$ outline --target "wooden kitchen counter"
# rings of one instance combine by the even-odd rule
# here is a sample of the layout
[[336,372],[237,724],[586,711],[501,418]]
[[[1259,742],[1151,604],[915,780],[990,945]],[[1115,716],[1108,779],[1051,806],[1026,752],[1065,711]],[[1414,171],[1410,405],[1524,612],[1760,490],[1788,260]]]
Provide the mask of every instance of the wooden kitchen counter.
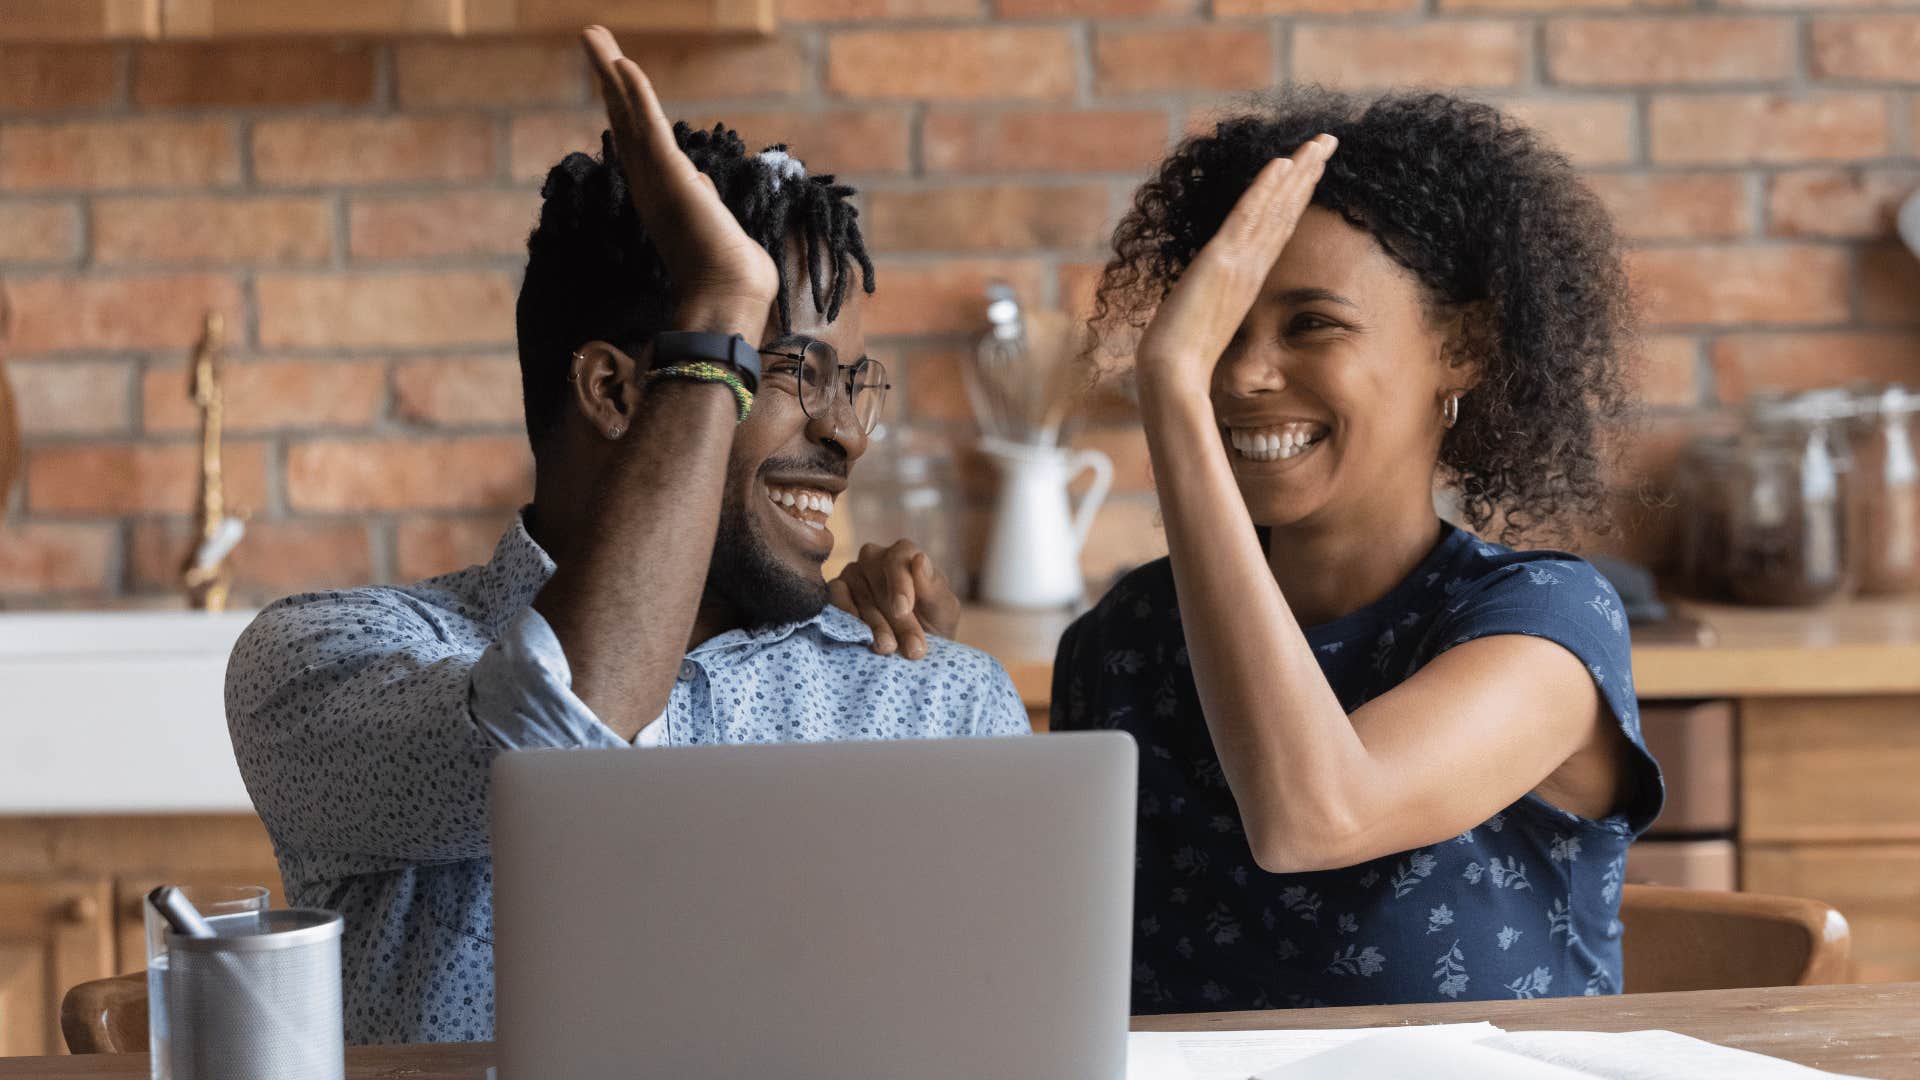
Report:
[[[1920,597],[1850,601],[1818,608],[1773,609],[1681,602],[1674,606],[1706,627],[1709,644],[1640,641],[1633,649],[1634,678],[1642,699],[1736,698],[1920,693]],[[958,639],[994,655],[1007,669],[1028,709],[1044,711],[1050,698],[1053,650],[1071,617],[1064,613],[1027,613],[971,606],[963,615]]]
[[[1134,1031],[1209,1031],[1268,1027],[1339,1028],[1489,1021],[1509,1030],[1625,1031],[1663,1029],[1845,1075],[1876,1078],[1913,1077],[1920,1068],[1920,984],[1882,986],[1813,986],[1569,998],[1136,1017]],[[416,1080],[483,1080],[496,1057],[491,1043],[351,1047],[345,1052],[347,1080],[406,1077]],[[146,1054],[106,1055],[0,1059],[0,1080],[48,1080],[85,1077],[124,1080],[148,1076]]]

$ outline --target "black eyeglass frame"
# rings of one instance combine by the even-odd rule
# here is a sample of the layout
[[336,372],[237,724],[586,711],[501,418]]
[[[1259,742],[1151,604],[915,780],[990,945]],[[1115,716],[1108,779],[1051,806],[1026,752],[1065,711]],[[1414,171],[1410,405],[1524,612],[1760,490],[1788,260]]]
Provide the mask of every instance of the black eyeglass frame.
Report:
[[[804,413],[811,419],[822,419],[825,412],[833,407],[834,398],[829,396],[819,416],[808,403],[804,370],[807,362],[806,349],[813,348],[823,350],[830,362],[833,376],[845,375],[844,380],[829,377],[829,386],[843,386],[845,400],[864,434],[870,434],[878,425],[888,392],[892,389],[883,363],[870,357],[864,357],[852,365],[840,364],[837,350],[830,343],[807,337],[799,353],[767,348],[757,350],[761,355],[796,361],[802,366],[802,372],[797,379],[801,389],[797,395]],[[856,402],[856,377],[863,372],[877,373],[881,381],[863,388],[879,395],[869,421],[862,422]]]

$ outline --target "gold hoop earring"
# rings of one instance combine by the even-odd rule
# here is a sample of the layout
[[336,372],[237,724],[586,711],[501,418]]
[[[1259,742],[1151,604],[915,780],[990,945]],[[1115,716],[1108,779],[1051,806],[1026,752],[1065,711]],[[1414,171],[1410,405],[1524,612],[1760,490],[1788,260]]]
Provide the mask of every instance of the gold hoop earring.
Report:
[[1459,404],[1461,396],[1461,392],[1454,392],[1447,395],[1442,411],[1444,427],[1451,429],[1458,423]]
[[566,377],[567,381],[571,383],[578,381],[578,372],[577,367],[585,362],[585,358],[582,352],[578,351],[574,351],[571,355],[573,363]]

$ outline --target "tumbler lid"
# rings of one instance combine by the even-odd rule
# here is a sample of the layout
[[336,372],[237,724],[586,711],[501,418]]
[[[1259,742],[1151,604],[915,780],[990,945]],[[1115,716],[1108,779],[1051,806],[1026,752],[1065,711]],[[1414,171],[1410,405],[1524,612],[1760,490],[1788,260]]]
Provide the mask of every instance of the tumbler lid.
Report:
[[198,953],[268,951],[300,947],[342,937],[344,926],[341,915],[325,909],[273,909],[261,912],[246,912],[212,917],[207,920],[216,935],[212,937],[191,938],[169,931],[166,938],[169,950]]

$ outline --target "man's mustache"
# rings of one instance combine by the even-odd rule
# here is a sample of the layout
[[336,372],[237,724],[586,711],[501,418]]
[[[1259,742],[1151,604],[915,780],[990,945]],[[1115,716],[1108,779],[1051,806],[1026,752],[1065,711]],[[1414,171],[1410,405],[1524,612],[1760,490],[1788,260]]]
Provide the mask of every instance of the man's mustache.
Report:
[[823,475],[843,479],[850,475],[851,463],[844,457],[824,450],[819,453],[805,456],[790,456],[767,458],[757,470],[757,475],[780,474]]

